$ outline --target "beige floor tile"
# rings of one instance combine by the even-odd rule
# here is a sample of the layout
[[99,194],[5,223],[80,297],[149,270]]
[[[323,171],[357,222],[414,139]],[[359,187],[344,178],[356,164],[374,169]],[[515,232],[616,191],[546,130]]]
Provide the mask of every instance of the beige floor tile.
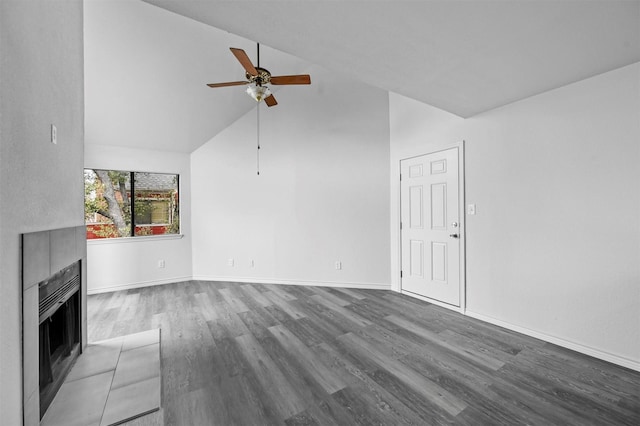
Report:
[[160,329],[149,330],[149,331],[93,343],[88,346],[78,359],[43,419],[42,426],[64,425],[69,426],[79,425],[86,426],[103,424],[107,425],[116,424],[157,410],[160,405]]
[[112,385],[112,390],[151,378],[160,375],[159,344],[153,344],[121,353],[120,356]]
[[25,253],[23,269],[24,274],[23,279],[24,290],[48,278],[53,273],[50,269],[50,231],[41,231],[39,232],[27,233],[23,235],[23,253]]
[[160,390],[161,382],[160,375],[156,377],[116,389],[112,389],[109,395],[100,426],[107,426],[119,423],[157,410],[160,406]]
[[38,426],[40,423],[39,400],[39,393],[40,392],[36,391],[28,398],[24,405],[25,409],[24,414],[24,426]]
[[25,366],[23,380],[23,396],[26,400],[34,393],[39,392],[39,325],[38,306],[39,290],[37,285],[28,289],[23,292],[23,328],[24,332],[23,339],[23,361]]
[[69,382],[64,382],[42,420],[41,426],[83,426],[98,425],[100,421],[105,405],[111,384],[113,375],[112,371]]
[[144,346],[160,342],[160,329],[154,329],[150,330],[125,336],[124,335],[124,340],[122,350],[125,351]]
[[90,346],[98,345],[103,346],[117,347],[117,348],[121,349],[123,344],[124,336],[113,338],[89,343]]
[[66,382],[69,382],[109,371],[115,370],[120,354],[120,347],[114,344],[93,344],[87,346],[84,352],[78,358],[75,364],[66,379]]

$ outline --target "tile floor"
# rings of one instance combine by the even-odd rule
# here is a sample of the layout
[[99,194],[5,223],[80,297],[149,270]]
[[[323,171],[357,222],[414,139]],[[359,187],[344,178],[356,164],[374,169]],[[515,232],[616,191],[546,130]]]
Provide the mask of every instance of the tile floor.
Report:
[[160,328],[89,344],[76,362],[42,420],[41,426],[63,426],[83,425],[108,426],[118,424],[160,409],[161,380],[160,369]]

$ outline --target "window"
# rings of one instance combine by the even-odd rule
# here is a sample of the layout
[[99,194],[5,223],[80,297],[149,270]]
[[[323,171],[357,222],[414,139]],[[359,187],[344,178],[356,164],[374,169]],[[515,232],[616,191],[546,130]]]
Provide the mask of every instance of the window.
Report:
[[171,174],[91,169],[84,170],[85,191],[85,220],[87,228],[87,239],[98,239],[173,234],[179,234],[179,175]]

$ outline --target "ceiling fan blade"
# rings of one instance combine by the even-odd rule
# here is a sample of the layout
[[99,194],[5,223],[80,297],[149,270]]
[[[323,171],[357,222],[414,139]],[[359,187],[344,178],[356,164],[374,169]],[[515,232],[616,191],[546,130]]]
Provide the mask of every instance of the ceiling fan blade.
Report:
[[254,76],[258,75],[258,72],[247,55],[244,50],[237,48],[230,48],[231,51],[241,64],[244,68],[250,75]]
[[208,84],[206,85],[213,88],[222,87],[232,86],[245,85],[251,83],[247,81],[237,81],[233,82],[215,83]]
[[277,102],[274,96],[272,95],[271,95],[264,99],[264,100],[268,107],[271,107],[277,105]]
[[291,75],[287,76],[272,76],[269,83],[276,85],[285,85],[306,84],[310,84],[311,80],[309,75]]

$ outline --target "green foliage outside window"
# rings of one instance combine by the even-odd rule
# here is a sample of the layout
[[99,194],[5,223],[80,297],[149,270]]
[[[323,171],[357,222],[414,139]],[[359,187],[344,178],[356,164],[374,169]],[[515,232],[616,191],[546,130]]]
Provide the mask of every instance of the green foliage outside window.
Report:
[[86,169],[84,174],[85,186],[85,217],[88,239],[105,238],[117,238],[147,235],[179,234],[179,200],[178,195],[179,175],[169,174],[91,169]]

